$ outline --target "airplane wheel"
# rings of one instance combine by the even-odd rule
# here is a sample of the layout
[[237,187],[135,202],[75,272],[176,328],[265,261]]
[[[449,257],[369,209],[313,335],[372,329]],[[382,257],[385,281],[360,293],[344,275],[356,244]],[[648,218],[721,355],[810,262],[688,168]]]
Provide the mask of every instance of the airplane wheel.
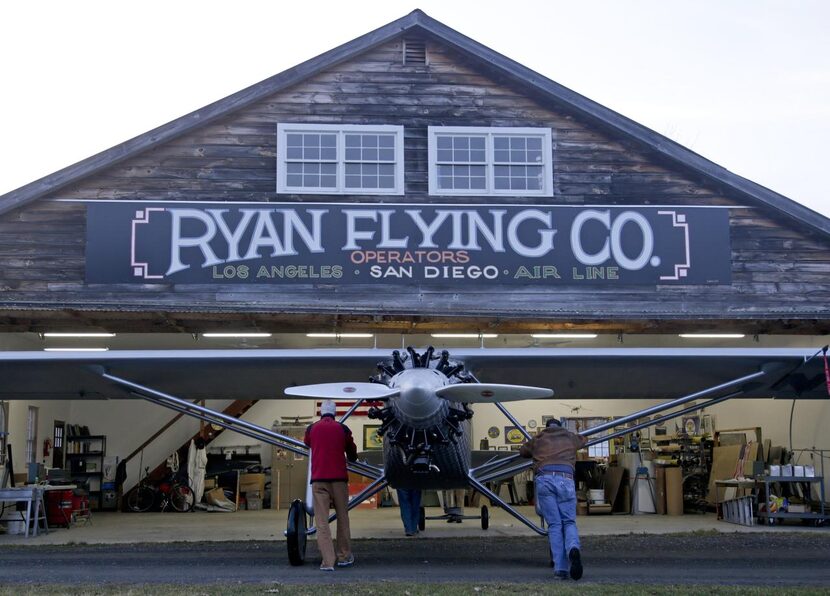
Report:
[[289,562],[293,566],[299,566],[304,564],[306,549],[307,538],[306,529],[306,515],[304,503],[300,500],[296,499],[292,503],[289,509],[287,528],[287,545]]
[[489,527],[489,512],[487,506],[481,506],[481,528],[486,531]]
[[426,520],[425,513],[425,509],[424,507],[420,507],[419,512],[419,516],[418,527],[420,531],[424,531],[425,529],[425,524]]

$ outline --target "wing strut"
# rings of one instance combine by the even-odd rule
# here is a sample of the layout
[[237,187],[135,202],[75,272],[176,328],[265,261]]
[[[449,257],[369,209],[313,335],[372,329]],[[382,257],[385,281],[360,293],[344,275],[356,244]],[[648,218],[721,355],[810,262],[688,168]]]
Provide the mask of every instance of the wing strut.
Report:
[[469,473],[467,477],[470,484],[478,491],[488,498],[492,503],[496,503],[508,513],[524,524],[539,535],[547,535],[547,531],[539,527],[513,508],[492,491],[487,488],[483,483],[476,479]]
[[[768,373],[764,371],[759,371],[667,402],[652,406],[626,416],[586,430],[579,434],[587,437],[652,414],[659,413],[716,392],[749,382]],[[508,468],[504,467],[522,457],[518,453],[508,457],[486,463],[471,470],[470,475],[475,477],[481,482],[486,482],[499,478],[512,476],[529,468],[533,462],[525,462]],[[744,390],[739,390],[721,397],[714,398],[699,405],[692,406],[683,410],[669,414],[654,420],[648,421],[634,427],[623,429],[617,432],[588,443],[592,445],[620,436],[630,433],[663,421],[675,418],[684,414],[711,406],[742,394]],[[517,427],[522,428],[501,404],[496,404],[502,411]]]
[[[190,402],[116,376],[104,371],[100,371],[101,376],[110,381],[127,388],[134,394],[150,402],[217,425],[263,442],[283,448],[303,456],[307,455],[308,449],[303,442],[263,427]],[[383,476],[381,469],[368,463],[360,462],[349,462],[348,466],[350,471],[375,480]]]
[[[357,495],[351,497],[347,506],[348,510],[351,510],[365,500],[376,494],[388,486],[388,481],[382,476],[373,481],[373,482]],[[328,522],[330,523],[336,519],[336,512],[332,512],[329,516]],[[307,531],[307,536],[316,533],[316,527],[310,527]]]

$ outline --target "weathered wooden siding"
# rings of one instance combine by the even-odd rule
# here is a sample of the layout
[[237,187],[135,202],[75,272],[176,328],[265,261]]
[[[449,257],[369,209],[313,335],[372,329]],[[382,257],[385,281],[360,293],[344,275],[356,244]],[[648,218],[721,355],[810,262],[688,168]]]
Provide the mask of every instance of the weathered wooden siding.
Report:
[[[637,325],[659,330],[690,320],[744,320],[757,330],[830,331],[830,253],[827,240],[765,208],[731,208],[732,286],[700,286],[542,289],[534,286],[466,289],[400,285],[335,287],[323,285],[288,286],[215,286],[161,285],[88,286],[84,284],[85,208],[81,205],[43,200],[0,218],[0,308],[6,309],[6,327],[38,326],[41,309],[67,309],[82,320],[114,318],[123,320],[151,320],[158,312],[177,313],[159,319],[181,321],[182,328],[203,327],[221,318],[236,320],[240,313],[264,313],[263,318],[241,318],[248,322],[329,322],[335,319],[403,326],[460,318],[497,326],[586,321],[605,327]],[[655,157],[552,105],[544,105],[435,44],[428,44],[429,66],[402,66],[400,43],[391,43],[311,78],[305,82],[52,195],[49,199],[129,199],[183,201],[330,201],[332,196],[275,195],[277,122],[370,123],[404,125],[406,193],[405,197],[337,196],[337,201],[372,202],[427,202],[427,125],[542,126],[553,130],[554,198],[513,199],[516,203],[591,204],[678,204],[741,205],[745,202],[657,161]],[[438,199],[438,202],[483,202],[480,198]],[[20,310],[19,320],[8,309]]]

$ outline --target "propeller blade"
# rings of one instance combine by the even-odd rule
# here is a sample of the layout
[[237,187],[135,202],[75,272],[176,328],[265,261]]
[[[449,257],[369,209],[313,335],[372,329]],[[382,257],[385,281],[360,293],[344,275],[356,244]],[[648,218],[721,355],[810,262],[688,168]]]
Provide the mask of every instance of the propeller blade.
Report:
[[435,391],[437,395],[450,401],[468,403],[488,403],[535,399],[542,399],[552,397],[554,393],[552,389],[528,386],[516,385],[481,383],[460,383],[443,387]]
[[335,399],[339,400],[350,399],[383,400],[399,394],[399,389],[391,389],[385,385],[378,383],[355,382],[357,383],[329,383],[289,387],[284,390],[285,396],[315,399]]

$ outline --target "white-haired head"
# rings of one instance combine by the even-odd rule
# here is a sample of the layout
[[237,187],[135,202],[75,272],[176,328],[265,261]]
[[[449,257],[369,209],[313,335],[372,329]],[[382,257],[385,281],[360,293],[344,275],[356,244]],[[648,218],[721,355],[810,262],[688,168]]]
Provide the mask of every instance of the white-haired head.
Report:
[[321,410],[321,416],[329,415],[334,417],[336,413],[336,403],[332,400],[324,400],[321,405],[320,412]]

